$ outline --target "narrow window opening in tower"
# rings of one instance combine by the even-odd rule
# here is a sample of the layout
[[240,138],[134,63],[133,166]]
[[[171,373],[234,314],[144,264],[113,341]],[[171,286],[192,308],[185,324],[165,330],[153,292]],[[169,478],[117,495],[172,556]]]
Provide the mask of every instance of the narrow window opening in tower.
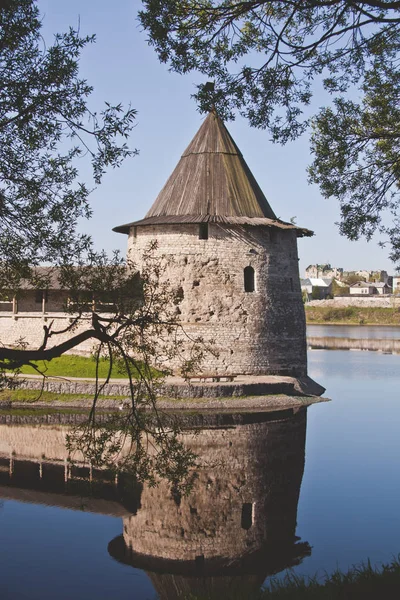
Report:
[[241,526],[244,530],[249,530],[253,523],[253,507],[252,503],[245,503],[242,505]]
[[208,227],[208,223],[200,223],[199,226],[199,239],[206,240],[208,240],[209,234]]
[[254,292],[255,290],[255,272],[253,268],[254,267],[248,266],[244,269],[244,286],[245,292]]
[[290,278],[290,288],[293,293],[294,289],[293,278]]
[[272,228],[269,229],[270,235],[270,239],[271,243],[275,243],[274,244],[278,242],[278,232],[276,229]]

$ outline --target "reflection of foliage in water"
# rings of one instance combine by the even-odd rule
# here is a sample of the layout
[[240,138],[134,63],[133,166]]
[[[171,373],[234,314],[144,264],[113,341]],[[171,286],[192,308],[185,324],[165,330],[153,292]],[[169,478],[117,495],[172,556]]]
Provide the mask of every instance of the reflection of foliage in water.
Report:
[[146,482],[151,486],[156,485],[159,478],[165,478],[171,485],[172,493],[178,497],[191,491],[195,475],[193,468],[196,463],[196,455],[177,438],[180,432],[179,423],[165,425],[154,403],[154,412],[139,410],[127,410],[122,413],[104,416],[96,415],[74,429],[67,437],[67,448],[73,455],[79,451],[93,467],[109,469],[116,474],[129,474],[138,482]]

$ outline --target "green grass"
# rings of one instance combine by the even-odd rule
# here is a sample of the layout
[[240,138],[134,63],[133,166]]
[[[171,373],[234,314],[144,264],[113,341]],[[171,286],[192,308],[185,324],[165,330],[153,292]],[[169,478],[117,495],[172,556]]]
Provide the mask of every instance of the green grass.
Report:
[[[54,402],[52,401],[67,402],[73,400],[93,400],[93,394],[72,394],[43,391],[41,394],[39,390],[27,389],[17,389],[13,390],[0,390],[0,402],[8,401],[19,402],[23,402],[29,404],[33,404],[37,402]],[[116,396],[106,396],[113,400],[123,400],[127,397],[115,395]]]
[[47,417],[50,415],[87,415],[89,411],[85,408],[78,409],[74,408],[58,408],[50,409],[46,407],[42,408],[35,408],[23,407],[16,409],[8,409],[0,408],[0,415],[6,415],[12,417],[16,417],[20,416],[27,417],[35,417],[35,419],[39,416]]
[[[96,362],[94,358],[74,355],[69,355],[65,354],[48,362],[42,361],[36,362],[39,370],[49,376],[88,378],[94,378],[96,375]],[[104,378],[108,376],[109,361],[105,359],[100,359],[99,364],[99,377]],[[113,365],[111,378],[126,378],[126,372],[121,365]],[[23,366],[21,372],[26,375],[37,374],[36,370],[29,366]],[[156,370],[153,375],[157,375]]]
[[362,307],[351,306],[339,308],[335,308],[324,306],[319,307],[311,306],[305,306],[306,321],[310,324],[325,324],[327,323],[346,324],[386,325],[395,325],[400,326],[400,308]]

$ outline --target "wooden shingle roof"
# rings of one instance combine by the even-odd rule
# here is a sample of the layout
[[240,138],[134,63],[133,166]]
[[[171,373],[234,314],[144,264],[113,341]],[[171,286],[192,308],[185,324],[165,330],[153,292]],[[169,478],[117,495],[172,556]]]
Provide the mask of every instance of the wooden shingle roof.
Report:
[[312,235],[312,232],[278,220],[235,143],[221,119],[214,110],[208,115],[183,155],[144,219],[116,227],[114,231],[128,234],[130,226],[141,225],[213,222],[234,225],[262,225],[273,226],[285,229],[298,229],[298,235]]

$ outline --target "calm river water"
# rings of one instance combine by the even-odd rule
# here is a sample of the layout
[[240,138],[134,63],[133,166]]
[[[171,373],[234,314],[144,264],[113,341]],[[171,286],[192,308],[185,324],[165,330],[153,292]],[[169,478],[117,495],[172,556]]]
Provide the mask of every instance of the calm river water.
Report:
[[[218,593],[220,598],[233,597],[232,589],[257,589],[265,578],[290,566],[298,573],[312,575],[346,568],[369,558],[374,563],[387,562],[400,552],[400,482],[399,471],[400,441],[400,356],[372,352],[315,350],[309,352],[309,374],[325,387],[332,402],[318,404],[296,414],[250,415],[237,420],[230,415],[208,425],[190,442],[203,460],[198,486],[191,501],[174,502],[163,489],[145,490],[131,497],[125,489],[114,490],[111,482],[102,482],[95,499],[84,499],[76,476],[76,489],[69,484],[69,496],[64,496],[63,462],[57,468],[44,465],[39,475],[40,456],[61,452],[59,426],[0,426],[0,561],[1,599],[106,599],[126,597],[138,600],[159,598],[175,600],[198,588]],[[33,447],[31,461],[5,456],[6,444],[23,445],[39,438],[43,447]],[[364,335],[366,329],[350,327],[351,336]],[[325,336],[335,328],[327,326],[320,335]],[[349,332],[341,327],[340,337]]]

